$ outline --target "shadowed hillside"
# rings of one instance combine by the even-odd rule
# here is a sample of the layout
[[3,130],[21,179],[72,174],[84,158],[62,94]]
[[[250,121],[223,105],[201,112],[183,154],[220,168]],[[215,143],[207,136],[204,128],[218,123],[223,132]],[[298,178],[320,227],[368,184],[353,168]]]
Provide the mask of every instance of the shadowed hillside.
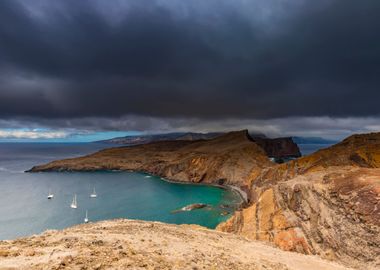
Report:
[[225,134],[212,140],[184,141],[166,141],[134,146],[129,146],[106,149],[84,157],[54,161],[44,165],[33,167],[30,171],[34,172],[41,171],[83,171],[106,170],[125,170],[144,171],[173,180],[200,183],[233,184],[240,187],[247,187],[252,176],[257,174],[264,168],[272,165],[263,149],[253,142],[249,136],[247,131],[239,131]]

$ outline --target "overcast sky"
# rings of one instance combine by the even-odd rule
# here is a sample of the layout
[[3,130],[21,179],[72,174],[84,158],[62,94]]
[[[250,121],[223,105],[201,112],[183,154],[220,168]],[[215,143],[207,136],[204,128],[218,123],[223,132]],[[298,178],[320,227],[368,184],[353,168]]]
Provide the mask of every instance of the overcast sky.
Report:
[[341,138],[355,132],[380,131],[380,0],[320,0],[316,1],[298,0],[164,0],[92,1],[80,0],[0,0],[0,138],[62,138],[92,134],[115,134],[106,132],[131,131],[143,132],[196,131],[220,131],[246,128],[273,136],[299,135]]

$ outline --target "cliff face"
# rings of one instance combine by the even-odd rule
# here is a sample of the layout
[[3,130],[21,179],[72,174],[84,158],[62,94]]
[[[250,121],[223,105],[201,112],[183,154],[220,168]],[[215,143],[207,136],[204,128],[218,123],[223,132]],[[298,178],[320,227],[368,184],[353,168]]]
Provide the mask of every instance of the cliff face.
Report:
[[[186,141],[209,140],[223,135],[227,133],[211,132],[213,133],[200,133],[186,132],[182,133],[180,132],[178,133],[156,134],[150,135],[128,136],[124,137],[120,137],[102,141],[102,143],[117,144],[135,145],[166,141],[182,140]],[[301,155],[300,151],[296,143],[294,143],[291,137],[279,138],[272,139],[270,138],[266,138],[265,135],[259,134],[254,134],[250,136],[256,144],[257,143],[266,152],[268,156],[279,159],[291,157],[300,157]]]
[[235,213],[233,217],[225,223],[220,224],[217,229],[223,231],[238,233],[252,239],[270,241],[285,250],[300,252],[306,254],[318,254],[325,258],[343,261],[349,265],[359,267],[364,263],[380,266],[380,210],[379,206],[380,190],[380,170],[376,169],[371,170],[347,167],[345,168],[333,168],[318,172],[314,172],[272,185],[265,186],[255,190],[254,200],[249,207]]
[[259,137],[253,137],[253,139],[259,146],[263,148],[269,157],[272,157],[277,159],[293,157],[294,158],[301,157],[301,153],[296,143],[294,143],[291,137],[279,138],[272,139]]
[[367,168],[380,168],[380,133],[372,133],[370,134],[354,135],[347,138],[341,142],[325,149],[320,150],[310,155],[296,159],[285,164],[281,164],[262,171],[259,177],[255,181],[255,187],[266,184],[273,183],[294,178],[298,175],[303,175],[312,172],[324,170],[333,167],[338,167],[347,166]]
[[296,251],[307,254],[318,254],[325,258],[340,260],[349,265],[365,269],[368,264],[374,267],[380,266],[380,173],[379,165],[380,143],[380,133],[375,134],[357,135],[350,137],[338,144],[329,148],[291,162],[264,169],[259,176],[252,180],[250,206],[238,212],[228,221],[218,226],[219,230],[237,233],[252,239],[269,241],[286,250]]
[[116,220],[80,225],[60,231],[48,231],[41,235],[9,241],[0,241],[0,269],[126,269],[176,269],[184,270],[189,269],[263,270],[302,270],[306,269],[345,270],[343,266],[312,256],[307,256],[300,254],[285,252],[255,241],[250,241],[236,235],[222,233],[197,226],[185,225],[172,225],[155,222],[146,222],[133,220]]
[[170,179],[189,182],[202,183],[232,184],[244,188],[250,185],[250,179],[261,171],[261,169],[272,165],[264,151],[256,144],[251,139],[246,131],[232,132],[211,140],[189,141],[177,141],[157,142],[148,144],[107,149],[90,155],[78,158],[56,161],[43,165],[32,168],[31,172],[44,171],[81,171],[104,170],[127,170],[144,171]]

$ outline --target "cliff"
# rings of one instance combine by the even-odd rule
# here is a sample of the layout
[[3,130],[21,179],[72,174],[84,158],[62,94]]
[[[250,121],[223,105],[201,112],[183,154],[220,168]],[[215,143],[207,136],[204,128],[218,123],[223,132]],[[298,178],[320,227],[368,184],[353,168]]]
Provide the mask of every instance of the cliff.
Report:
[[380,133],[368,134],[351,136],[338,144],[310,155],[288,163],[270,167],[263,170],[252,182],[249,206],[241,211],[236,212],[230,220],[218,226],[218,230],[233,232],[254,239],[272,242],[283,249],[309,254],[317,254],[325,258],[342,261],[348,265],[364,269],[369,265],[380,267],[380,168]]
[[290,158],[294,158],[301,157],[301,152],[296,143],[294,143],[291,137],[277,138],[273,139],[258,137],[253,137],[253,139],[259,146],[263,148],[269,157],[272,157],[277,159]]
[[380,168],[380,133],[369,133],[371,134],[352,135],[339,143],[324,149],[318,151],[310,155],[296,159],[287,163],[272,167],[270,169],[262,171],[260,177],[256,183],[257,186],[267,182],[275,182],[293,178],[298,175],[301,175],[316,171],[324,170],[331,167],[338,167],[347,166],[369,168]]
[[34,167],[29,171],[33,172],[44,171],[83,171],[106,170],[125,170],[144,171],[170,179],[177,181],[200,183],[232,184],[246,189],[250,184],[250,179],[264,168],[272,165],[263,149],[253,142],[246,130],[241,131],[228,133],[211,140],[187,141],[174,141],[156,142],[147,144],[106,149],[90,155],[82,157],[51,162],[47,164]]
[[[206,133],[182,132],[178,132],[174,133],[145,135],[119,137],[107,140],[99,141],[100,143],[115,144],[136,145],[164,141],[183,140],[188,141],[209,140],[223,135],[227,133],[216,132]],[[291,137],[277,138],[272,139],[266,137],[262,134],[250,134],[249,136],[266,152],[269,157],[272,157],[280,160],[280,159],[292,157],[300,157],[301,155],[300,151],[297,145]]]
[[307,256],[300,254],[285,252],[259,242],[251,241],[236,235],[227,234],[192,225],[172,225],[155,222],[149,222],[126,220],[115,220],[80,225],[60,231],[48,231],[40,235],[9,241],[0,241],[0,269],[126,269],[216,269],[285,270],[302,270],[306,269],[343,270],[347,268],[332,262],[325,261],[314,256]]

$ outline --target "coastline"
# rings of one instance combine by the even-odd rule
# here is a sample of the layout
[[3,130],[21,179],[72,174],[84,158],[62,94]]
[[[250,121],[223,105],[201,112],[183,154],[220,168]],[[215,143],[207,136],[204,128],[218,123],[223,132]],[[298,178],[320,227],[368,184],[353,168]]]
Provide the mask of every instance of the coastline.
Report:
[[[151,173],[151,172],[140,170],[127,170],[114,169],[110,170],[96,170],[86,171],[88,170],[82,171],[66,171],[69,172],[96,172],[94,171],[103,172],[115,173],[120,172],[129,172],[138,173],[154,177],[159,178],[159,180],[175,184],[191,185],[198,186],[205,186],[214,187],[230,191],[237,195],[237,196],[240,200],[241,201],[236,204],[236,209],[230,214],[232,214],[240,208],[244,204],[248,202],[248,197],[247,193],[238,187],[233,185],[222,185],[214,183],[198,183],[187,181],[188,182],[183,181],[179,181],[174,179],[167,178],[167,177],[156,174]],[[32,172],[29,168],[29,170],[25,170],[24,173],[34,173],[36,172]],[[53,171],[47,171],[44,173],[48,173]],[[43,172],[39,172],[37,173],[41,173]]]
[[[179,181],[174,179],[170,179],[164,176],[163,176],[146,171],[140,170],[127,170],[114,169],[110,170],[95,170],[71,171],[74,172],[92,172],[96,171],[101,172],[130,172],[139,173],[151,176],[160,178],[162,180],[167,182],[176,184],[193,185],[198,185],[215,187],[227,190],[229,190],[237,194],[241,201],[239,204],[240,207],[243,203],[248,203],[248,197],[247,193],[238,187],[233,185],[222,185],[214,183],[202,183]],[[24,173],[37,173],[35,172],[31,171],[31,169],[27,170],[25,170]],[[53,172],[51,171],[45,171],[44,173]],[[72,172],[70,171],[65,171],[68,172]],[[60,171],[55,171],[58,172]],[[40,173],[42,172],[37,172]]]
[[[130,172],[133,172],[140,173],[156,177],[158,177],[162,180],[167,182],[176,184],[193,185],[197,185],[215,187],[220,188],[225,190],[229,190],[237,194],[241,201],[238,206],[240,206],[244,203],[248,202],[248,194],[238,187],[233,185],[221,185],[213,183],[200,183],[188,182],[180,181],[173,179],[166,178],[163,176],[153,174],[149,172],[143,171],[135,171],[131,170]],[[116,170],[119,172],[123,172],[123,170]]]
[[152,174],[148,174],[155,177],[160,177],[160,179],[167,182],[176,184],[193,185],[197,185],[215,187],[220,188],[226,190],[232,191],[233,193],[237,194],[241,201],[239,204],[239,206],[243,204],[244,203],[248,202],[248,197],[247,193],[242,190],[238,187],[231,185],[222,185],[211,183],[200,183],[188,182],[178,181],[162,177],[157,175]]
[[247,203],[248,201],[248,194],[240,188],[236,186],[232,185],[227,185],[227,187],[228,187],[235,192],[238,193],[244,203]]

